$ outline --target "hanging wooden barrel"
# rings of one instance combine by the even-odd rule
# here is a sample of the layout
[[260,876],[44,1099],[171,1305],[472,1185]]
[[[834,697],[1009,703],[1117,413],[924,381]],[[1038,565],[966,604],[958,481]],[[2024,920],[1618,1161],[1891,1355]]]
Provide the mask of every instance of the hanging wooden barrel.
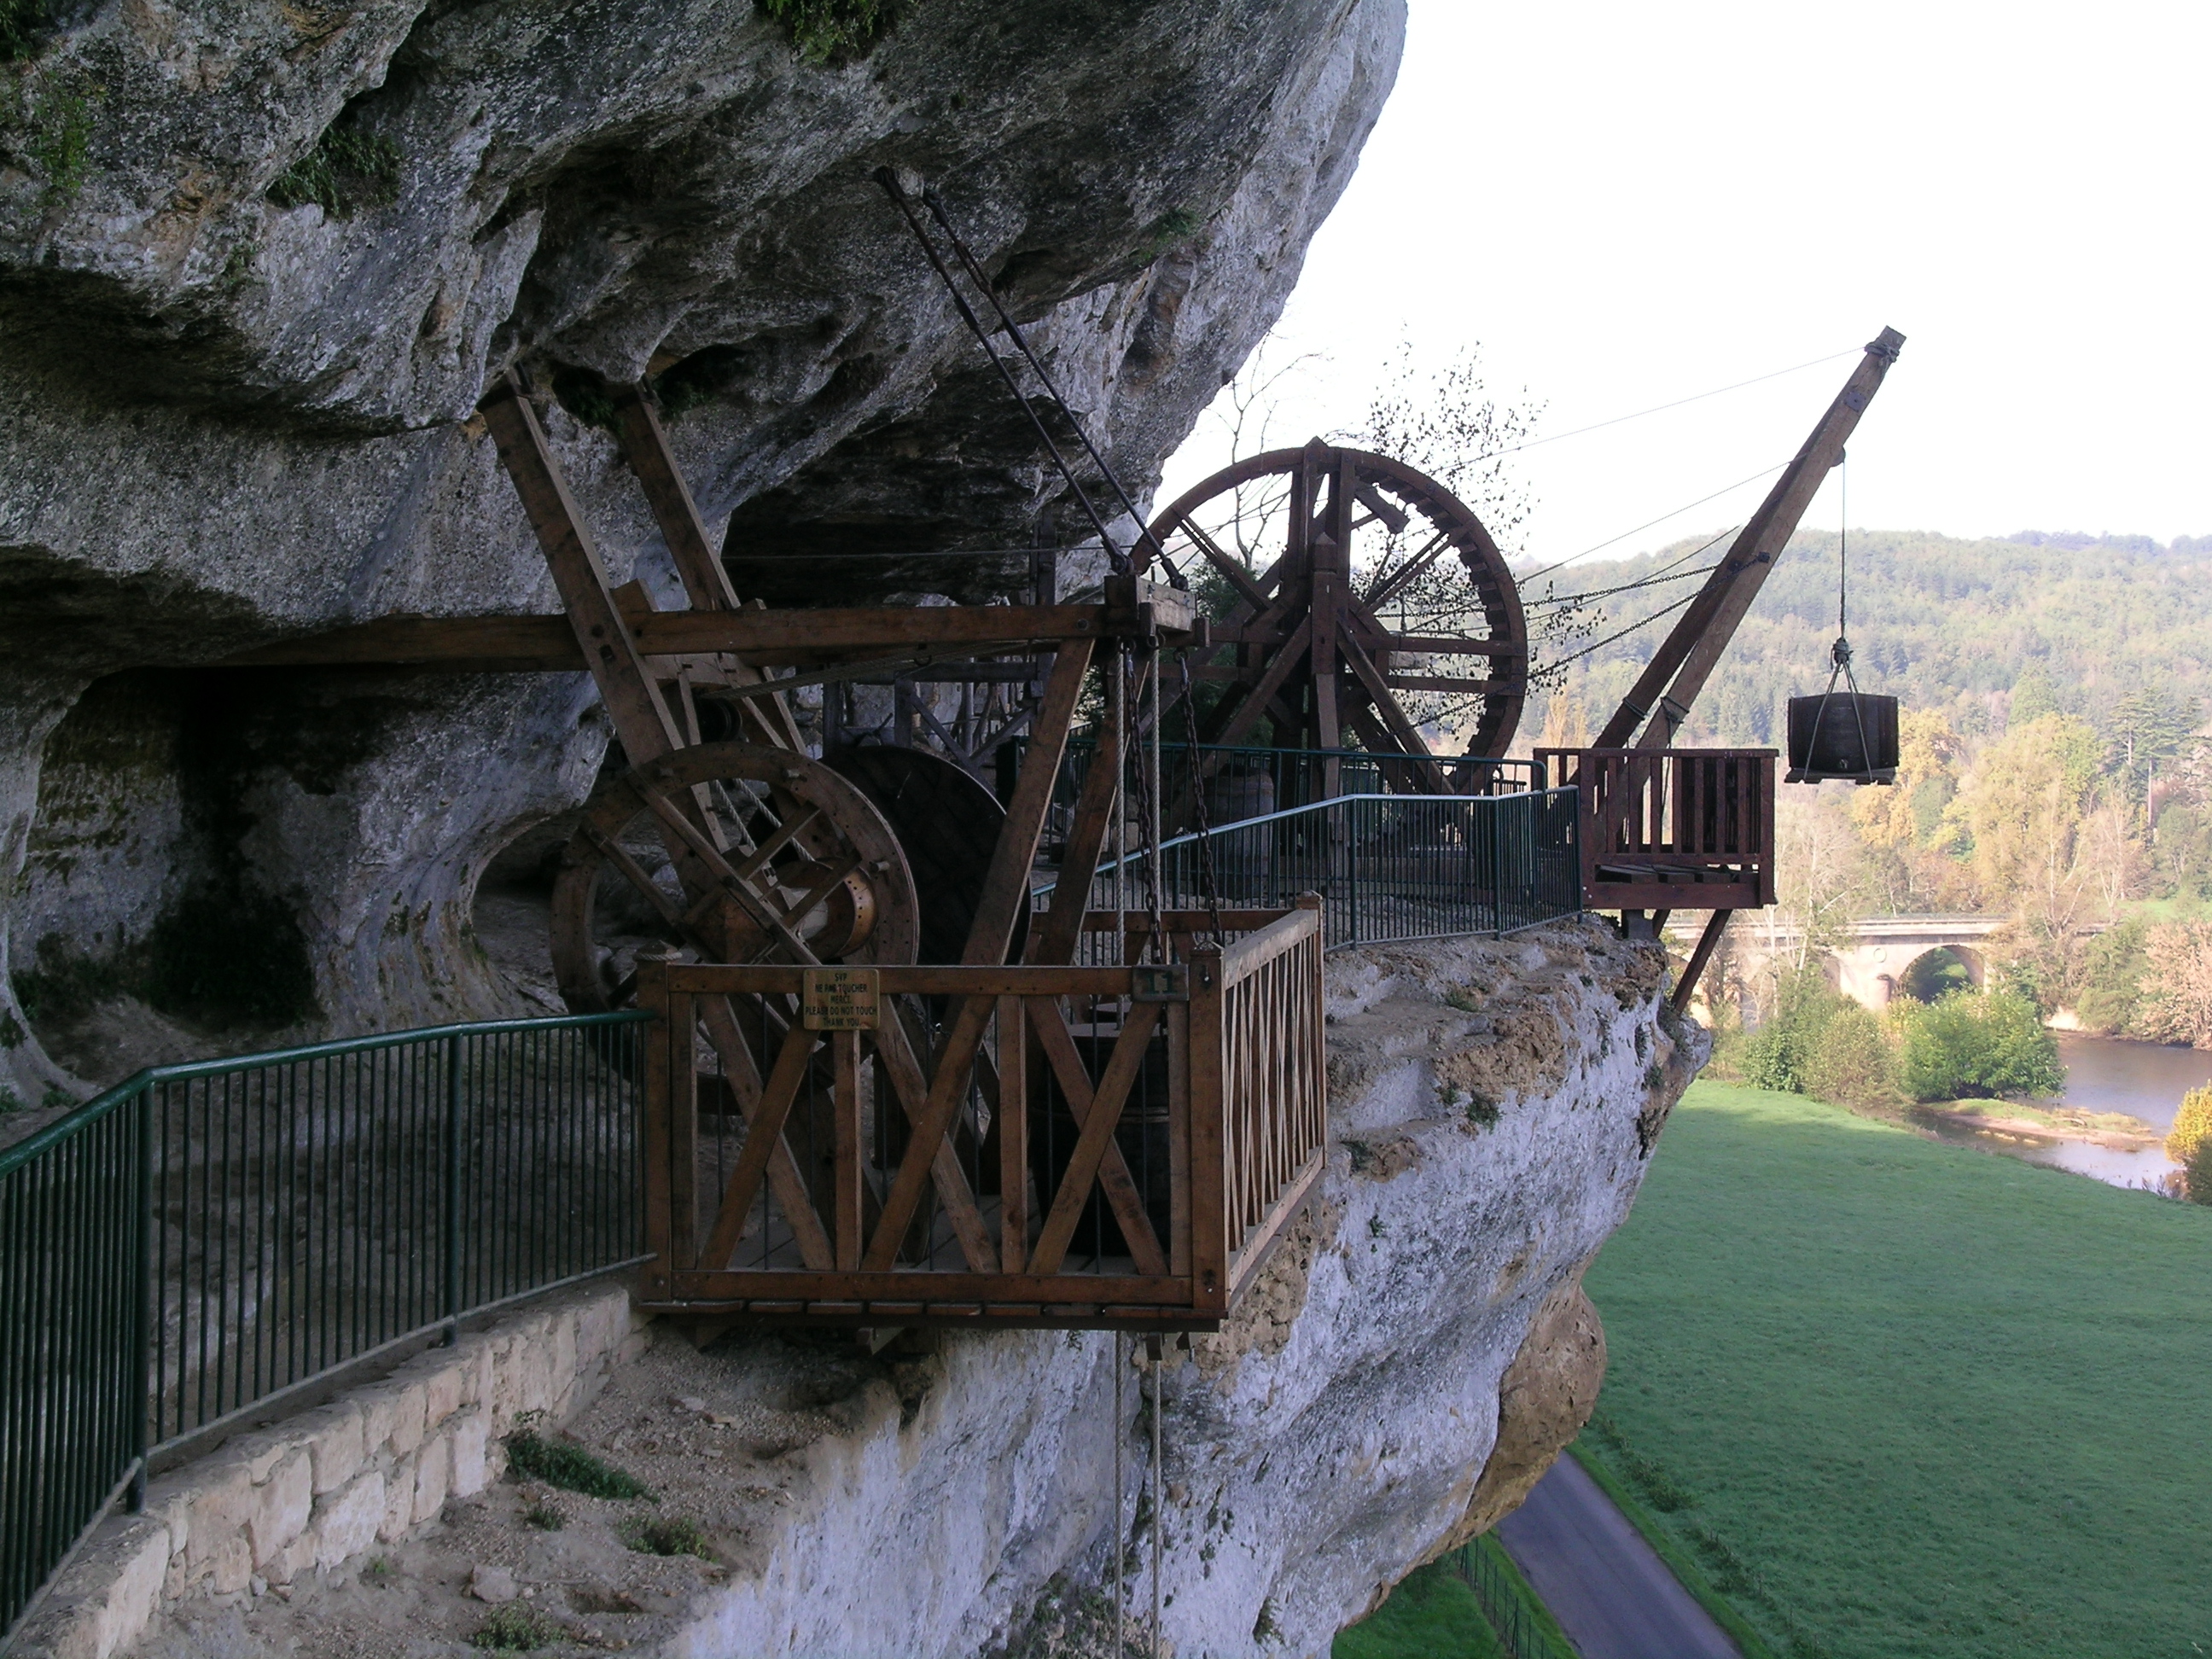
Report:
[[1828,781],[1893,784],[1899,756],[1899,700],[1893,696],[1844,691],[1790,698],[1788,711],[1788,782],[1817,783]]

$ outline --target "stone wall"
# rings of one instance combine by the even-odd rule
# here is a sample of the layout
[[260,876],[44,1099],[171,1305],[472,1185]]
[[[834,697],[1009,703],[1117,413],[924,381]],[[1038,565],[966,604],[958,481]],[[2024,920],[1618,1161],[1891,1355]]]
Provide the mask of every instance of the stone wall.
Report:
[[475,1495],[505,1470],[503,1438],[524,1421],[555,1428],[589,1406],[617,1368],[635,1360],[651,1341],[645,1318],[632,1312],[627,1286],[611,1284],[565,1296],[416,1357],[385,1378],[316,1410],[228,1441],[216,1453],[151,1483],[143,1514],[106,1522],[17,1641],[24,1659],[104,1659],[129,1650],[156,1616],[211,1597],[249,1602],[312,1573],[325,1573],[436,1521],[449,1499]]

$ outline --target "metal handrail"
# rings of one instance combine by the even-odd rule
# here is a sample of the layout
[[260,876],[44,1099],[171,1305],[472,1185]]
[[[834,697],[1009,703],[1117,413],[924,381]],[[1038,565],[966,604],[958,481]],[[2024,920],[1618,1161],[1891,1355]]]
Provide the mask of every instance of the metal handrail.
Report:
[[151,1084],[264,1068],[273,1065],[388,1048],[428,1039],[639,1023],[653,1017],[644,1010],[623,1010],[584,1015],[544,1017],[515,1020],[470,1022],[377,1034],[251,1054],[166,1064],[144,1068],[23,1139],[0,1150],[0,1176],[4,1176],[45,1149],[101,1116]]
[[1457,1551],[1456,1571],[1473,1592],[1484,1617],[1509,1659],[1574,1659],[1572,1653],[1554,1634],[1546,1617],[1537,1612],[1541,1607],[1494,1534],[1486,1533]]
[[[1360,793],[1337,797],[1164,840],[1158,848],[1164,902],[1171,908],[1191,904],[1205,885],[1197,854],[1210,842],[1218,895],[1225,905],[1245,907],[1279,905],[1307,890],[1322,895],[1330,949],[1427,938],[1509,933],[1580,913],[1583,907],[1581,797],[1566,787],[1494,796],[1447,796]],[[1148,852],[1139,850],[1101,862],[1091,902],[1095,909],[1133,908]]]
[[646,1010],[455,1024],[148,1068],[0,1152],[0,1647],[29,1615],[46,1585],[119,1497],[142,1500],[149,1460],[337,1370],[492,1307],[640,1259],[642,1229],[635,1112]]

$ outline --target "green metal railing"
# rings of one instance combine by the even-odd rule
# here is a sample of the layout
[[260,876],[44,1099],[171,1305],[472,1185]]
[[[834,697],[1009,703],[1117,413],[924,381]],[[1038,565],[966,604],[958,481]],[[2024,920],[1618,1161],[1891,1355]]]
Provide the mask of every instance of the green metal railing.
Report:
[[144,1071],[0,1154],[0,1646],[79,1540],[125,1492],[142,1496],[149,1457],[344,1365],[501,1303],[643,1258],[636,1118],[645,1012],[629,1012],[438,1027]]
[[[1437,794],[1439,776],[1453,795],[1480,796],[1525,793],[1544,783],[1532,761],[1440,756],[1431,764],[1407,756],[1354,750],[1308,750],[1162,743],[1158,749],[1158,799],[1164,834],[1194,831],[1201,803],[1207,821],[1218,825],[1345,795],[1372,793]],[[1072,818],[1080,787],[1097,750],[1094,739],[1072,739],[1053,796],[1054,823],[1060,827]],[[1152,765],[1150,746],[1139,744],[1124,757],[1129,799],[1142,799],[1152,785],[1148,776],[1139,785],[1139,769]],[[1027,741],[1018,738],[1000,750],[1000,794],[1007,799]]]
[[1455,1553],[1454,1568],[1473,1591],[1484,1616],[1510,1659],[1577,1659],[1576,1653],[1493,1534],[1482,1534]]
[[[1454,935],[1507,933],[1579,913],[1581,906],[1578,792],[1563,789],[1490,796],[1349,795],[1164,840],[1159,850],[1164,908],[1204,908],[1212,894],[1229,908],[1290,905],[1304,891],[1321,894],[1329,948]],[[1092,899],[1093,908],[1139,908],[1146,888],[1144,854],[1132,853],[1124,866],[1105,866]],[[1125,871],[1115,894],[1115,868]]]

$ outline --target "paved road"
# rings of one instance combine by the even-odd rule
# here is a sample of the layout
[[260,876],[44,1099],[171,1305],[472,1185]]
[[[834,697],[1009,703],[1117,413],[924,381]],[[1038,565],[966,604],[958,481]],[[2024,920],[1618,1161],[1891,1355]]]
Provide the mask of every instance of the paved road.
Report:
[[1737,1646],[1677,1581],[1662,1560],[1577,1461],[1563,1454],[1517,1510],[1499,1524],[1498,1535],[1511,1557],[1565,1631],[1583,1659],[1741,1659]]

